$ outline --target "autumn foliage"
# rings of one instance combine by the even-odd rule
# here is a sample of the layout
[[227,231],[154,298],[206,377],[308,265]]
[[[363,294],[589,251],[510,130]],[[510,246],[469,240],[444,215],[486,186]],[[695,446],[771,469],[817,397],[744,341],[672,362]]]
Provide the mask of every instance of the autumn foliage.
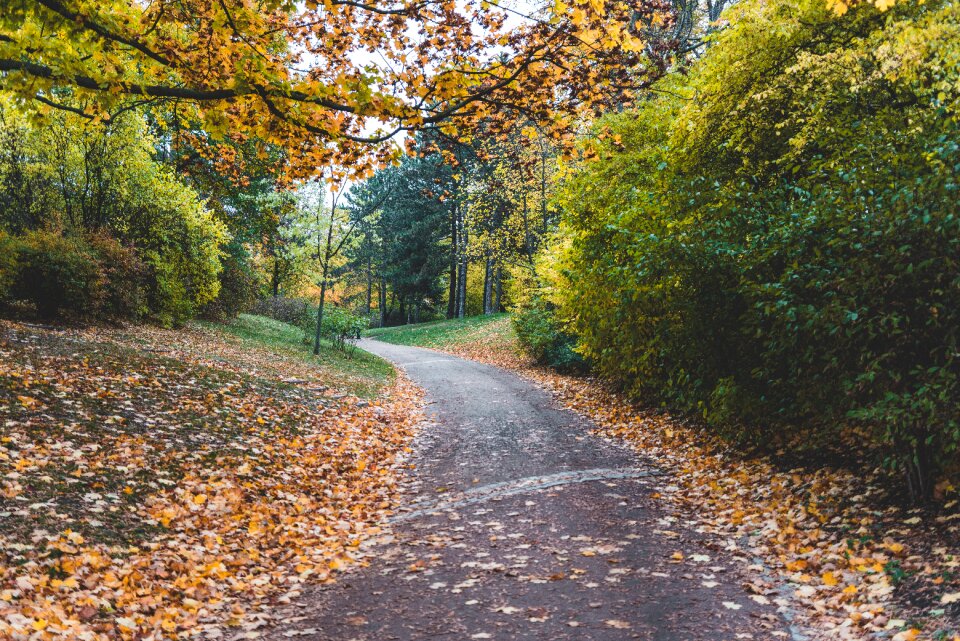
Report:
[[[559,137],[570,130],[571,118],[578,110],[613,104],[644,86],[664,69],[675,43],[648,37],[673,20],[669,4],[657,1],[636,3],[617,0],[573,0],[532,8],[530,16],[489,2],[444,0],[369,2],[331,0],[301,3],[278,1],[252,4],[238,0],[170,2],[24,0],[6,4],[0,27],[0,69],[3,87],[46,108],[66,109],[93,119],[110,119],[132,101],[156,108],[157,117],[171,124],[184,118],[199,123],[213,138],[274,144],[288,152],[292,175],[309,175],[335,158],[341,168],[364,167],[372,148],[398,133],[445,123],[454,117],[466,124],[486,115],[506,112],[533,115]],[[393,153],[389,145],[376,147],[382,160]]]
[[581,351],[601,373],[647,403],[690,415],[739,442],[834,449],[851,430],[881,462],[904,476],[904,494],[919,502],[930,498],[944,473],[956,470],[960,433],[956,409],[960,395],[957,349],[960,222],[955,214],[958,122],[955,55],[960,19],[955,2],[902,6],[886,11],[862,6],[838,18],[820,2],[801,0],[773,3],[744,1],[730,11],[731,24],[686,77],[674,76],[658,85],[663,93],[640,108],[601,120],[582,152],[592,160],[573,170],[562,188],[565,234],[541,293],[557,306],[560,326],[579,335]]

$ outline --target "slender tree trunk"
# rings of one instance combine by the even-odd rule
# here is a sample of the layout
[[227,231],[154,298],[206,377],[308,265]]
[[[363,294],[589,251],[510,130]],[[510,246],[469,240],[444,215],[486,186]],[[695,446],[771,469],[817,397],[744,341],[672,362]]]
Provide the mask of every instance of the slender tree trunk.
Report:
[[457,312],[457,300],[458,288],[457,278],[459,269],[458,264],[458,254],[459,252],[457,226],[458,228],[458,209],[456,206],[452,209],[451,222],[451,248],[448,299],[447,313],[446,315],[448,319],[454,318]]
[[317,318],[314,347],[313,355],[319,355],[322,324],[324,307],[325,296],[327,281],[327,269],[325,265],[323,272],[323,279],[321,283],[321,288],[317,314]]
[[468,246],[468,233],[465,227],[462,223],[462,215],[461,217],[460,238],[461,242],[460,263],[459,267],[458,282],[459,289],[457,317],[461,319],[465,317],[466,308],[467,288],[468,262],[467,252]]
[[401,318],[405,323],[405,324],[409,324],[409,320],[406,314],[405,306],[406,298],[404,295],[400,299],[399,313]]
[[372,272],[372,258],[368,253],[366,264],[366,315],[368,318],[368,323],[372,308],[373,273]]
[[548,218],[546,192],[546,156],[545,152],[541,152],[541,178],[540,185],[542,237],[545,237],[548,227]]
[[385,279],[381,277],[379,283],[379,293],[378,291],[379,299],[380,323],[380,327],[386,327],[387,304],[386,287]]
[[524,244],[527,260],[534,277],[536,277],[536,270],[534,258],[534,247],[533,236],[530,230],[528,204],[526,191],[523,192],[522,206],[524,233]]
[[495,284],[495,298],[494,313],[499,313],[503,311],[502,304],[503,285],[502,280],[502,267],[498,265],[496,269]]
[[901,445],[901,451],[905,452],[901,459],[903,464],[907,487],[913,504],[923,504],[929,502],[933,495],[933,482],[932,473],[935,468],[931,448],[926,442],[926,435],[922,428],[914,428],[911,440]]
[[274,260],[272,278],[271,287],[272,285],[272,294],[274,299],[278,298],[279,294],[279,261],[275,256]]
[[[315,333],[314,350],[314,355],[319,355],[323,313],[326,289],[328,282],[329,270],[333,253],[333,229],[336,210],[336,198],[331,204],[329,223],[326,236],[325,248],[323,253],[321,290],[317,316],[317,324]],[[319,237],[318,239],[318,258],[320,254]],[[318,211],[318,223],[319,221],[319,209]]]
[[493,273],[492,264],[492,259],[488,256],[485,262],[484,287],[483,292],[483,313],[487,315],[492,313],[492,277]]

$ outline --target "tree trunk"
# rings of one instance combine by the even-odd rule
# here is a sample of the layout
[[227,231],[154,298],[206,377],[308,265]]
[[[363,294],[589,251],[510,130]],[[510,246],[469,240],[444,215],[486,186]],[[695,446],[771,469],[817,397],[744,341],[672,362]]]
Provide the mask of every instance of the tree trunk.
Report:
[[541,226],[542,224],[541,236],[545,238],[548,228],[548,215],[546,193],[546,154],[542,150],[541,155],[541,179],[540,183],[541,213]]
[[406,298],[404,295],[400,299],[399,313],[401,318],[405,323],[405,324],[409,324],[409,320],[406,314],[405,306]]
[[379,294],[380,327],[386,327],[386,319],[387,307],[386,303],[387,299],[386,292],[386,286],[385,279],[381,278],[379,282],[379,289],[378,296]]
[[534,278],[536,278],[536,270],[534,258],[534,253],[535,249],[534,245],[533,236],[530,229],[528,203],[526,190],[523,193],[522,207],[524,232],[524,243],[525,251],[528,263]]
[[484,285],[483,296],[483,312],[486,316],[492,313],[492,296],[493,276],[492,259],[487,256],[485,263]]
[[372,258],[368,254],[367,258],[366,269],[366,314],[368,321],[372,311],[372,295],[373,285],[372,262]]
[[[320,251],[320,239],[318,235],[318,258],[323,255],[322,270],[322,277],[320,298],[318,306],[317,322],[314,345],[314,355],[319,355],[324,303],[331,261],[334,254],[332,242],[333,238],[333,228],[336,211],[336,199],[331,203],[329,224],[327,230],[325,248],[322,255]],[[317,220],[319,224],[320,208],[317,209]]]
[[322,324],[324,307],[325,296],[327,281],[327,269],[324,267],[323,274],[323,278],[321,285],[320,297],[318,307],[313,355],[319,355]]
[[903,448],[907,453],[902,459],[907,485],[911,500],[915,504],[924,504],[930,501],[933,495],[933,474],[934,466],[931,448],[926,442],[926,438],[922,429],[914,431],[913,443],[908,444]]
[[457,312],[457,297],[458,293],[457,278],[459,269],[458,264],[458,235],[457,231],[458,221],[458,207],[452,208],[451,223],[451,248],[448,299],[447,313],[446,317],[450,319],[454,318]]
[[468,233],[466,229],[462,224],[462,216],[461,219],[460,236],[461,244],[460,261],[458,279],[459,292],[458,295],[458,302],[457,317],[461,319],[465,317],[466,308],[468,263],[467,251],[468,245]]
[[495,284],[495,298],[494,313],[499,313],[503,311],[502,302],[503,287],[502,278],[503,274],[502,271],[502,267],[498,265],[496,269]]
[[279,270],[279,259],[275,257],[274,260],[272,278],[271,286],[272,288],[272,294],[274,299],[278,298],[279,294],[279,284],[280,279]]

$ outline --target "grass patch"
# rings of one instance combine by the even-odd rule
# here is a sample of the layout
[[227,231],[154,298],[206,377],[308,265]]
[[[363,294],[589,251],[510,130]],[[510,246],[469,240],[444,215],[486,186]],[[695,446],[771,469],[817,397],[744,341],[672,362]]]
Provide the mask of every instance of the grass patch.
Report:
[[512,339],[513,331],[509,313],[474,316],[465,318],[394,327],[370,329],[365,335],[372,338],[395,344],[437,348],[450,348],[473,343],[489,338],[501,341],[505,338]]
[[292,325],[266,317],[247,314],[242,314],[227,324],[203,322],[199,325],[205,330],[228,338],[233,337],[265,349],[284,357],[296,359],[309,364],[317,369],[317,376],[327,381],[330,386],[363,398],[375,397],[386,386],[393,382],[395,374],[393,367],[383,359],[358,349],[347,352],[340,351],[327,341],[321,341],[321,355],[313,356],[312,345],[304,343],[302,330]]

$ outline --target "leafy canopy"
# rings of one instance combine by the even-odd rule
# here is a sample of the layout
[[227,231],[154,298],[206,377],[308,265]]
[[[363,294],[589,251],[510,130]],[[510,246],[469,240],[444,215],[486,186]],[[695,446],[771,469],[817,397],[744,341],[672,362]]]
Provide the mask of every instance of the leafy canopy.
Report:
[[[6,3],[0,21],[0,87],[47,106],[68,109],[92,118],[107,119],[132,104],[172,105],[218,135],[238,132],[284,148],[296,162],[293,173],[306,174],[335,160],[342,167],[360,167],[372,144],[384,143],[399,132],[433,126],[455,117],[470,121],[490,113],[521,112],[548,123],[557,136],[570,125],[569,113],[628,96],[660,71],[670,42],[650,43],[643,35],[651,27],[670,23],[669,4],[658,0],[569,0],[537,6],[529,16],[485,0],[331,0],[299,2],[288,0],[185,0],[13,0]],[[392,153],[389,144],[375,147],[381,158]]]

